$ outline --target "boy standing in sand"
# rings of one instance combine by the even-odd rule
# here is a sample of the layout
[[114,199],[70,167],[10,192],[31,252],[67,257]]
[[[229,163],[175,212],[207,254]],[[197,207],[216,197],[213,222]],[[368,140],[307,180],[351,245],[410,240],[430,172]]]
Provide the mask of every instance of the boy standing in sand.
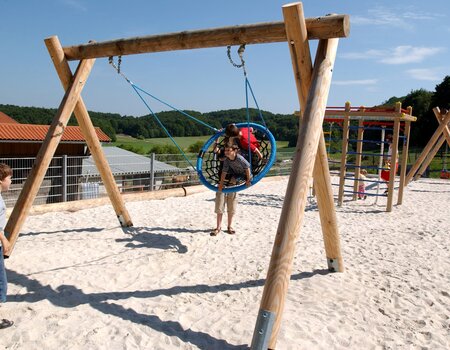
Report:
[[[8,191],[11,184],[12,173],[12,169],[6,164],[0,163],[0,239],[1,243],[0,250],[0,303],[6,302],[7,285],[7,281],[6,272],[4,264],[4,255],[10,252],[11,246],[8,240],[5,236],[3,230],[6,224],[6,206],[4,201],[1,195],[2,192]],[[0,319],[0,329],[8,328],[13,325],[13,321],[5,319]]]
[[[235,234],[235,230],[233,229],[232,224],[233,219],[236,209],[238,201],[236,192],[224,194],[225,193],[221,192],[216,192],[215,202],[216,224],[216,228],[210,232],[210,236],[217,236],[221,231],[222,220],[226,204],[227,210],[227,230],[229,234]],[[223,168],[223,164],[226,158],[224,148],[219,148],[217,141],[213,152],[217,154],[218,159],[220,163],[219,168],[219,180],[221,177]],[[229,144],[230,141],[227,137],[224,141],[225,145]]]

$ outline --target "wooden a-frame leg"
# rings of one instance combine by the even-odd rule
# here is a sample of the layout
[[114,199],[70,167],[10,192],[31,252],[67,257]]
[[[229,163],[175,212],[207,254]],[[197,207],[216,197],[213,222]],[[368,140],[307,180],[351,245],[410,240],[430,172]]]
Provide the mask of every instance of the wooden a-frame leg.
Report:
[[[301,3],[285,5],[283,10],[296,80],[300,105],[305,106],[302,121],[300,125],[295,155],[274,244],[268,272],[251,346],[252,349],[274,349],[279,332],[286,294],[291,273],[296,241],[299,234],[304,214],[309,178],[314,174],[315,188],[320,208],[322,227],[327,255],[332,254],[337,258],[335,266],[337,270],[342,266],[337,225],[333,227],[336,220],[324,138],[322,128],[323,121],[337,47],[338,39],[321,40],[317,49],[316,60],[312,74],[309,48],[307,44],[306,29]],[[305,93],[309,89],[307,98]],[[309,59],[309,63],[303,64]]]
[[[116,184],[111,170],[105,156],[86,107],[81,97],[80,97],[74,109],[74,113],[86,142],[101,176],[104,185],[120,223],[124,227],[128,227],[133,225],[129,214],[126,208],[122,197]],[[53,36],[44,40],[47,47],[55,67],[64,89],[66,89],[72,78],[72,74],[61,45],[57,37]]]
[[[252,349],[275,348],[291,273],[295,249],[295,245],[303,220],[308,188],[308,180],[312,175],[320,138],[322,134],[322,125],[330,86],[333,67],[338,43],[338,39],[319,40],[311,85],[300,129],[291,173],[290,175],[273,249],[255,329],[253,334]],[[272,318],[273,322],[266,334],[271,336],[267,344],[259,344],[261,330],[259,325]]]
[[444,115],[441,123],[434,133],[418,158],[411,168],[406,177],[406,182],[405,180],[406,186],[410,182],[415,175],[421,165],[430,152],[433,147],[441,135],[444,129],[446,129],[448,124],[450,123],[450,112],[446,112],[448,113]]
[[19,235],[19,232],[27,216],[40,187],[47,170],[62,136],[65,128],[78,100],[94,63],[95,59],[81,60],[71,83],[70,83],[58,110],[54,118],[43,143],[38,153],[34,164],[29,174],[4,230],[12,248],[9,254],[10,255]]
[[442,132],[441,134],[435,143],[433,148],[430,151],[417,172],[414,177],[415,180],[419,179],[423,174],[434,158],[442,146],[446,141],[450,146],[450,138],[448,125],[444,124],[444,120],[448,113],[450,116],[450,112],[447,112],[447,114],[443,115],[435,108],[433,110],[437,119],[439,123],[439,128],[442,128]]
[[[323,132],[321,132],[318,148],[313,170],[314,188],[317,200],[328,267],[330,270],[344,272],[344,266],[341,251],[338,226],[334,202],[333,192],[330,175],[325,140]],[[311,83],[313,69],[303,8],[301,3],[295,3],[295,4],[283,6],[283,10],[286,26],[287,37],[289,45],[296,83],[299,102],[303,109],[306,104]]]

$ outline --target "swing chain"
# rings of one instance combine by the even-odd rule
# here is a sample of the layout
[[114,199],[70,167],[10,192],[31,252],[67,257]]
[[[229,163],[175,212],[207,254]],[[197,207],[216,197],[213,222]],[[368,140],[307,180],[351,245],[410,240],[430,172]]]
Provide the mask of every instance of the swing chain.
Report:
[[127,82],[132,83],[121,71],[122,56],[120,55],[119,54],[117,65],[116,65],[114,61],[114,57],[112,56],[109,57],[108,61],[117,72],[119,74],[124,78]]
[[118,74],[122,73],[121,72],[120,69],[122,60],[122,56],[120,56],[122,55],[118,56],[118,62],[117,66],[114,62],[114,57],[112,56],[110,56],[108,60],[111,65],[117,70]]
[[244,76],[246,76],[245,61],[243,57],[243,56],[245,49],[245,44],[242,44],[237,51],[238,54],[241,62],[240,64],[235,63],[232,58],[231,55],[231,45],[228,45],[227,48],[227,55],[231,64],[235,67],[238,68],[243,68]]

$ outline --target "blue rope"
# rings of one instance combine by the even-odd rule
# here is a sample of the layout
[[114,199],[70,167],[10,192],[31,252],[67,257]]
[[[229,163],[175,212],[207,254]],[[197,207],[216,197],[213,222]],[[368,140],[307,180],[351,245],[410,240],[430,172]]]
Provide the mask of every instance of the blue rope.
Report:
[[263,124],[266,128],[267,130],[267,126],[264,119],[261,111],[259,107],[258,103],[254,94],[251,86],[249,81],[247,77],[246,78],[246,89],[247,91],[247,85],[248,87],[249,88],[256,106],[257,107],[260,118],[262,120]]
[[193,120],[207,127],[215,132],[219,130],[198,119],[179,109],[165,102],[153,95],[142,89],[134,83],[130,82],[130,83],[133,87],[134,88],[139,90],[145,94],[165,105],[169,107],[174,110],[175,110]]
[[181,153],[185,159],[194,170],[196,170],[195,166],[189,160],[186,155],[168,131],[164,125],[153,111],[146,101],[139,92],[138,90],[139,90],[145,93],[146,92],[139,88],[133,83],[131,81],[130,83],[133,89],[151,113],[161,127],[167,135],[175,145]]
[[250,115],[249,111],[248,94],[248,90],[247,88],[248,84],[248,80],[246,76],[245,77],[245,86],[246,106],[247,126],[247,130],[248,150],[248,154],[250,166],[250,173],[252,174],[253,171],[252,166],[252,156],[251,151],[250,132]]

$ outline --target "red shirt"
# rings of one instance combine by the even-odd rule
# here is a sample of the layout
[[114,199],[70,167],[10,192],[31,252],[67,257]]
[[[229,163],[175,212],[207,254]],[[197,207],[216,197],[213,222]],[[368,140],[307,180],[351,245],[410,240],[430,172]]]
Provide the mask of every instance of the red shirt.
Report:
[[[239,140],[240,145],[243,150],[248,150],[249,146],[249,137],[248,139],[249,133],[249,128],[240,128],[241,136]],[[251,152],[255,152],[257,148],[258,150],[260,146],[260,145],[258,141],[250,129],[250,148]]]

